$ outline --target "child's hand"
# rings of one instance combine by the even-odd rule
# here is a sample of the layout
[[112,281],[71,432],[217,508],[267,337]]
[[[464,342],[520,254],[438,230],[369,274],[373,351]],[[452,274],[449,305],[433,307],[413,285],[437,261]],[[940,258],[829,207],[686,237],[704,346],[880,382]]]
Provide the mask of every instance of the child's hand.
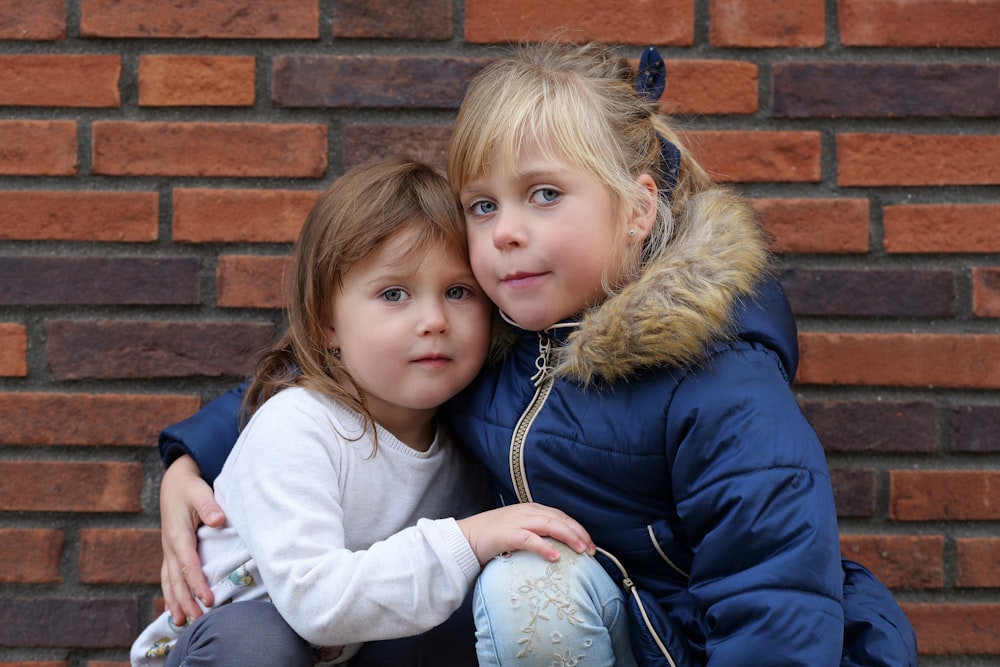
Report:
[[595,546],[586,530],[576,521],[560,510],[535,503],[523,503],[480,513],[457,522],[469,542],[481,565],[485,565],[491,558],[508,551],[525,550],[531,551],[552,562],[560,558],[558,553],[543,537],[552,537],[564,543],[578,553],[594,554]]
[[163,560],[161,571],[161,585],[167,609],[176,624],[181,625],[188,619],[198,618],[203,613],[194,596],[210,607],[214,598],[203,573],[197,549],[197,529],[200,523],[218,527],[224,523],[225,516],[215,500],[211,487],[202,479],[196,463],[191,457],[186,455],[177,459],[164,473],[160,491],[161,533]]

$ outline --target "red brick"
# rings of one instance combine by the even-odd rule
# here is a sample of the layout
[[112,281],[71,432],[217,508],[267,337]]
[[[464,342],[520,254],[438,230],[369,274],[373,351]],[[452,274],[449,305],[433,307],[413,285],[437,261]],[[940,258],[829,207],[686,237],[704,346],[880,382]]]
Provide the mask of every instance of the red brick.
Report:
[[91,660],[86,663],[87,667],[130,667],[130,662],[126,661],[122,662],[104,661],[95,661]]
[[27,329],[24,325],[16,323],[0,323],[0,377],[27,377]]
[[140,463],[103,462],[16,461],[4,460],[0,462],[0,511],[52,512],[126,512],[137,513],[142,511],[141,495],[143,479],[143,467]]
[[542,41],[556,39],[575,41],[593,40],[626,44],[688,46],[694,43],[694,0],[661,0],[657,2],[630,3],[626,9],[623,5],[592,0],[558,0],[542,3],[532,0],[465,0],[465,41],[471,43],[501,43],[523,41]]
[[0,240],[48,240],[122,242],[152,242],[158,238],[158,195],[154,192],[37,191],[11,191],[0,191]]
[[241,256],[229,255],[219,257],[216,274],[217,294],[217,306],[227,308],[282,308],[285,302],[282,287],[284,273],[288,266],[288,257],[278,256]]
[[80,0],[80,32],[83,37],[103,37],[257,39],[317,39],[319,35],[319,0],[270,0],[264,3],[247,0],[214,0],[210,2],[151,2],[147,0]]
[[886,251],[892,253],[1000,253],[1000,204],[919,204],[915,205],[891,205],[883,208],[884,243]]
[[904,612],[913,625],[916,632],[919,650],[921,655],[987,655],[994,656],[1000,654],[1000,604],[990,603],[975,603],[912,602],[901,604]]
[[758,66],[750,62],[726,60],[666,60],[667,86],[660,100],[659,111],[670,114],[705,115],[717,114],[722,115],[752,114],[758,111]]
[[825,4],[823,0],[711,0],[709,10],[709,38],[712,46],[727,48],[821,47],[825,42]]
[[890,518],[899,521],[994,521],[1000,519],[1000,470],[893,470],[890,473]]
[[139,106],[253,106],[255,99],[255,58],[251,56],[144,55],[139,58]]
[[694,131],[683,133],[683,139],[697,159],[718,182],[818,182],[821,177],[821,140],[819,132],[805,131]]
[[160,394],[150,395],[127,394],[0,392],[0,413],[5,417],[0,423],[0,445],[46,445],[65,446],[88,445],[111,446],[154,446],[160,429],[167,425],[188,417],[198,410],[202,402],[198,396]]
[[333,0],[333,35],[337,38],[446,40],[452,39],[452,3],[448,0],[423,0],[418,3],[403,3],[393,0]]
[[0,120],[0,175],[25,176],[29,175],[46,176],[71,176],[77,174],[77,125],[75,121],[63,120]]
[[960,587],[985,588],[1000,588],[1000,538],[958,538],[956,542],[956,569],[955,586]]
[[93,143],[93,170],[95,174],[126,176],[158,175],[165,176],[299,177],[318,178],[324,176],[327,164],[327,128],[323,125],[290,124],[167,122],[96,121],[92,125]]
[[128,648],[139,633],[138,621],[139,615],[137,597],[111,597],[107,596],[80,598],[60,597],[7,597],[0,598],[0,615],[5,621],[0,627],[0,647],[70,648]]
[[114,55],[2,55],[0,59],[0,105],[9,106],[98,107],[118,107],[120,103],[119,84],[121,72],[121,57]]
[[63,530],[0,528],[0,583],[53,583],[58,584],[63,582],[59,566],[64,544]]
[[321,193],[314,190],[284,190],[177,188],[173,194],[173,206],[174,214],[172,234],[174,241],[180,243],[207,243],[230,242],[265,243],[290,243],[294,241],[310,211]]
[[274,325],[266,322],[250,322],[75,320],[47,320],[45,324],[46,353],[51,373],[58,380],[214,376],[245,376],[251,373],[257,356],[274,341]]
[[1000,317],[1000,268],[990,267],[972,267],[972,290],[973,311],[976,316],[994,318]]
[[840,539],[842,553],[848,558],[868,567],[889,588],[940,589],[944,583],[944,539],[940,536],[878,535],[842,535]]
[[1000,135],[929,135],[870,133],[842,133],[837,135],[838,185],[843,186],[934,186],[957,185],[1000,185]]
[[801,359],[796,380],[801,384],[822,384],[868,386],[891,386],[993,389],[1000,388],[1000,364],[983,361],[1000,359],[1000,335],[984,334],[846,333],[801,332],[799,338]]
[[757,198],[751,202],[761,216],[763,223],[776,242],[775,251],[782,253],[821,253],[826,254],[865,253],[869,251],[869,203],[868,199],[848,198],[787,198]]
[[69,667],[70,663],[64,661],[42,662],[35,662],[20,661],[16,662],[0,662],[0,667]]
[[841,43],[846,46],[921,47],[959,47],[980,48],[1000,46],[1000,4],[993,0],[838,0],[839,26]]
[[451,133],[451,126],[424,125],[420,126],[364,125],[350,125],[343,129],[342,142],[343,166],[345,170],[370,159],[404,156],[425,162],[442,170],[446,170],[447,154]]
[[160,531],[155,529],[82,529],[80,533],[80,549],[79,562],[80,582],[88,584],[98,584],[159,583],[162,554]]
[[22,0],[0,0],[0,40],[63,40],[66,36],[66,0],[35,0],[29,4]]

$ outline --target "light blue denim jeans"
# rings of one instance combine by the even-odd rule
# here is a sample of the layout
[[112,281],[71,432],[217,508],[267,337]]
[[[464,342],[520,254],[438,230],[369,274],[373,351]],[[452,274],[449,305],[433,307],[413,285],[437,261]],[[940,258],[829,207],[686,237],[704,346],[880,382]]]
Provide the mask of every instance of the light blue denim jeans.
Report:
[[488,563],[478,578],[473,599],[473,612],[476,625],[477,653],[480,667],[573,667],[577,665],[588,667],[636,667],[630,648],[624,593],[592,556],[577,554],[562,543],[551,541],[561,554],[558,562],[549,562],[533,553],[522,551],[498,557]]

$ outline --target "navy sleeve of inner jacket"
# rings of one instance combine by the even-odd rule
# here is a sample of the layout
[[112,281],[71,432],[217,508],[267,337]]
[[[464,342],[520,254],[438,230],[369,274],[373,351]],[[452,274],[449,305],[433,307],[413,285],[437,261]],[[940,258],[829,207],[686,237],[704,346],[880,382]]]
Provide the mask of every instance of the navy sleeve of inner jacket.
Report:
[[239,436],[242,419],[242,400],[248,384],[243,383],[207,404],[193,416],[165,428],[159,435],[159,452],[165,468],[180,456],[187,454],[194,458],[205,480],[211,484],[220,472],[229,453]]

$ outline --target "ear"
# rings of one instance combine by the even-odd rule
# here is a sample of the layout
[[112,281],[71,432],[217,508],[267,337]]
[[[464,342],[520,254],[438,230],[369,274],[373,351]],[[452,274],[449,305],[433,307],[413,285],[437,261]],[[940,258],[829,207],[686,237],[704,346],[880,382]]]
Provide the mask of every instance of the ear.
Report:
[[338,336],[332,324],[325,327],[324,333],[326,345],[327,349],[332,349],[340,347]]
[[658,191],[655,181],[649,174],[643,173],[636,178],[636,182],[640,189],[641,195],[638,207],[633,211],[626,229],[635,230],[635,234],[629,236],[629,240],[642,242],[650,235],[658,213],[657,201]]

